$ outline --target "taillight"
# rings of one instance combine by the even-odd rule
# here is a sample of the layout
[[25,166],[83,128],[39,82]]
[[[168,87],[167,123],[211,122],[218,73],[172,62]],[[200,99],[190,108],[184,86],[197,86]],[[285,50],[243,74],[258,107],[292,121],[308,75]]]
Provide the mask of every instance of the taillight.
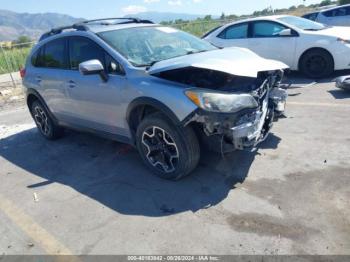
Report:
[[24,78],[26,73],[26,69],[25,68],[21,68],[23,69],[20,69],[20,74],[21,78]]

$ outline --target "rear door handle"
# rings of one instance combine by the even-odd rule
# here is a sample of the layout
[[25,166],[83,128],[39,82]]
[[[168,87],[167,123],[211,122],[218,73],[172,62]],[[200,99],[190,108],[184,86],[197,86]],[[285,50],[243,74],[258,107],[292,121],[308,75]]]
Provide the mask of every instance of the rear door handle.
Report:
[[76,87],[76,83],[74,81],[70,80],[69,82],[68,80],[68,87],[71,88],[72,88]]
[[35,79],[36,82],[41,83],[42,82],[42,78],[39,76],[38,75]]

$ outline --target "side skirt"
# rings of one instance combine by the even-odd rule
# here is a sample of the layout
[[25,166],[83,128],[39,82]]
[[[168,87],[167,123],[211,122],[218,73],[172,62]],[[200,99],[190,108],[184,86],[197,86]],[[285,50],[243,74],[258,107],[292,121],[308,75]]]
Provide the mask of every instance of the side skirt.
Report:
[[135,145],[130,137],[125,136],[111,133],[102,131],[80,126],[74,125],[68,124],[70,123],[60,121],[58,124],[63,127],[69,129],[81,132],[93,134],[93,135],[104,138],[114,141],[123,143],[135,146]]

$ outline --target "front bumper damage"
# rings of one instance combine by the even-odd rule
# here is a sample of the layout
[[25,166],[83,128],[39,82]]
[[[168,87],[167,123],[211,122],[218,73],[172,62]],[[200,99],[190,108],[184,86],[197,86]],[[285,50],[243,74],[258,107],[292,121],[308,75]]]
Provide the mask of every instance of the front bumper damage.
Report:
[[286,106],[287,93],[285,90],[278,88],[273,88],[269,93],[259,110],[255,111],[255,118],[249,121],[245,121],[231,128],[232,132],[232,138],[233,144],[235,149],[243,150],[249,148],[254,148],[260,143],[264,141],[267,137],[273,125],[274,120],[284,114]]
[[202,131],[202,142],[208,146],[212,150],[218,152],[229,152],[237,150],[247,150],[251,151],[255,149],[257,145],[266,139],[273,125],[273,123],[279,116],[283,115],[286,107],[287,92],[283,89],[276,87],[271,88],[267,88],[265,94],[260,97],[260,106],[256,109],[248,109],[238,113],[232,113],[228,114],[220,113],[211,113],[200,110],[194,115],[196,116],[190,120],[200,123]]

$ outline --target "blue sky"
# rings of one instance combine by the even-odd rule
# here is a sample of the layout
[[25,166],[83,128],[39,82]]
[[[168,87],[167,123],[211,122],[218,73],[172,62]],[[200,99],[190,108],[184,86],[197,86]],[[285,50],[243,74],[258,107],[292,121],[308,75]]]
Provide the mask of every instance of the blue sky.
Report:
[[214,15],[223,13],[227,14],[247,14],[256,10],[260,10],[269,6],[276,8],[288,7],[293,5],[318,3],[322,0],[253,0],[173,0],[86,0],[76,1],[72,0],[28,0],[20,1],[0,0],[0,9],[6,9],[18,12],[40,13],[47,12],[54,12],[68,14],[77,17],[89,18],[122,16],[128,14],[132,14],[144,11],[176,12],[196,14],[212,14]]

